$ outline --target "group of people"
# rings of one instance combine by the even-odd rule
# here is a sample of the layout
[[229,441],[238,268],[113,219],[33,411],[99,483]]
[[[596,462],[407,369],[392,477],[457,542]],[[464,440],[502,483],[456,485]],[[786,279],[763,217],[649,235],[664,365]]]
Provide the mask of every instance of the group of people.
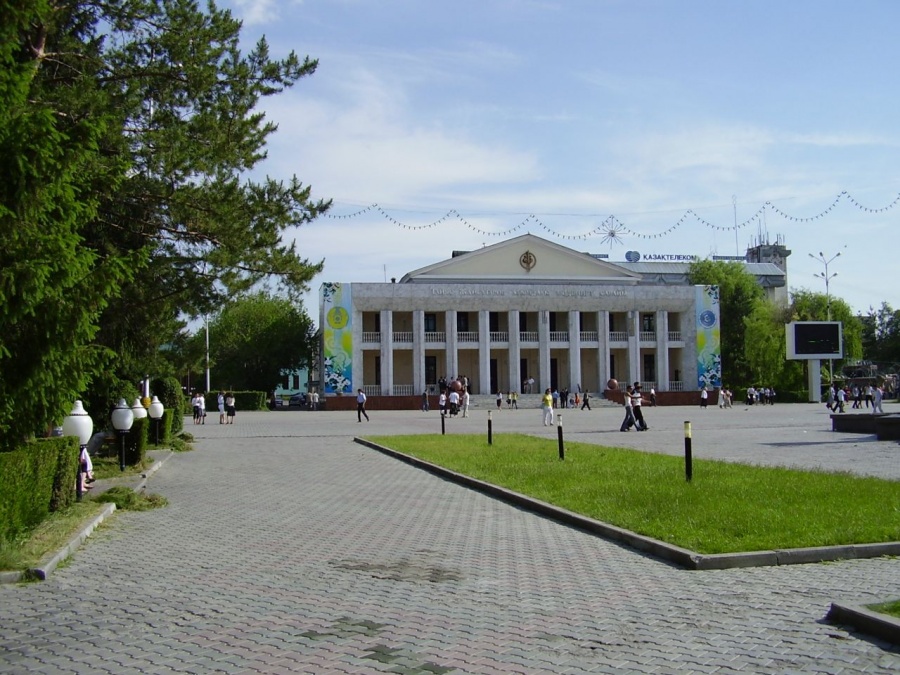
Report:
[[620,427],[620,432],[628,432],[633,425],[637,431],[645,431],[649,429],[642,412],[642,405],[644,401],[641,383],[636,381],[634,384],[627,387],[624,396],[625,417]]
[[845,404],[849,401],[853,400],[852,409],[863,409],[863,401],[867,410],[871,404],[872,413],[883,413],[882,402],[885,394],[882,385],[848,385],[841,387],[830,386],[826,407],[833,412],[845,413]]
[[[220,391],[217,396],[217,404],[220,424],[233,424],[235,419],[236,411],[234,395],[230,392]],[[193,411],[193,424],[205,424],[205,420],[207,415],[206,408],[206,403],[204,394],[200,392],[196,392],[191,399],[191,404]]]

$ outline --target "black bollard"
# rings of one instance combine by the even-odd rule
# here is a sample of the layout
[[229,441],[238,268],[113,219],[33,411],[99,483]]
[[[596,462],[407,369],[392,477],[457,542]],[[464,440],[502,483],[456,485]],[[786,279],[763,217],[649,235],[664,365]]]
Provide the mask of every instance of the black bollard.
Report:
[[687,483],[692,481],[692,442],[691,421],[684,421],[684,437],[685,459],[685,474]]
[[560,413],[558,416],[558,443],[559,459],[564,461],[565,457],[564,443],[563,436],[562,417]]
[[445,435],[445,415],[443,411],[441,411],[441,416],[440,414],[441,422],[441,431],[442,435]]
[[488,445],[492,445],[492,415],[490,411],[488,411]]
[[119,457],[120,471],[124,472],[125,468],[125,438],[126,432],[119,432],[121,438],[120,447]]

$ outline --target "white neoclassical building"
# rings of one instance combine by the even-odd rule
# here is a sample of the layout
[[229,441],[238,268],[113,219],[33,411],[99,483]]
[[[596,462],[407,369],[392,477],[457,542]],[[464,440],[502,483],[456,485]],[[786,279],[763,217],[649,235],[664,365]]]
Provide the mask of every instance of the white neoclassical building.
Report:
[[[683,391],[721,384],[718,288],[687,284],[687,262],[611,262],[528,234],[477,250],[456,253],[451,258],[409,273],[395,283],[324,283],[320,289],[321,385],[325,395],[364,390],[367,395],[406,396],[434,389],[441,378],[467,377],[473,394],[526,389],[525,383],[533,379],[532,392],[548,387],[602,391],[610,379],[653,386],[659,391]],[[784,272],[770,263],[757,263],[756,273],[777,291],[784,286]]]

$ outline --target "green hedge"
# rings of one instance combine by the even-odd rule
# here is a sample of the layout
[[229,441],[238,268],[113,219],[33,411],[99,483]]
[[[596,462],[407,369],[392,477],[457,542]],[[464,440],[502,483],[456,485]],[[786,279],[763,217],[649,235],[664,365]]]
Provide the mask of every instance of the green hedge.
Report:
[[183,428],[183,416],[186,412],[190,413],[189,399],[185,399],[181,385],[177,378],[172,377],[162,378],[152,381],[152,387],[153,393],[157,396],[167,410],[172,408],[173,414],[171,429],[172,433],[179,433]]
[[73,437],[59,437],[31,442],[15,451],[0,453],[0,539],[8,541],[44,520],[51,510],[59,510],[71,504],[75,495],[75,485],[79,448],[77,439]]

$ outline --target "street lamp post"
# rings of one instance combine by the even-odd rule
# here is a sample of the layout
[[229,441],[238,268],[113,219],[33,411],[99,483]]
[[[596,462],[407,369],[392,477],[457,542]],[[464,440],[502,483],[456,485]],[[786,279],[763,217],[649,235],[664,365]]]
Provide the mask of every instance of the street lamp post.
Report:
[[[817,256],[809,253],[810,257],[820,262],[824,265],[824,273],[815,273],[812,275],[825,281],[826,295],[827,321],[831,321],[830,296],[830,290],[829,288],[830,280],[837,276],[837,272],[829,273],[829,265],[842,254],[838,252],[828,260],[821,251]],[[829,358],[829,385],[833,387],[833,360]]]
[[159,401],[158,396],[154,396],[149,407],[149,417],[153,420],[155,433],[155,445],[159,446],[159,427],[164,411],[164,405]]
[[127,404],[123,397],[112,411],[111,419],[114,429],[120,434],[120,446],[119,455],[120,471],[124,472],[125,466],[125,437],[129,432],[133,424],[134,418],[134,414],[131,408]]
[[80,446],[76,482],[76,498],[80,503],[84,490],[84,477],[85,473],[82,459],[87,460],[87,446],[93,431],[93,421],[84,408],[81,400],[76,400],[71,412],[63,421],[62,430],[63,436],[73,436],[78,437]]

